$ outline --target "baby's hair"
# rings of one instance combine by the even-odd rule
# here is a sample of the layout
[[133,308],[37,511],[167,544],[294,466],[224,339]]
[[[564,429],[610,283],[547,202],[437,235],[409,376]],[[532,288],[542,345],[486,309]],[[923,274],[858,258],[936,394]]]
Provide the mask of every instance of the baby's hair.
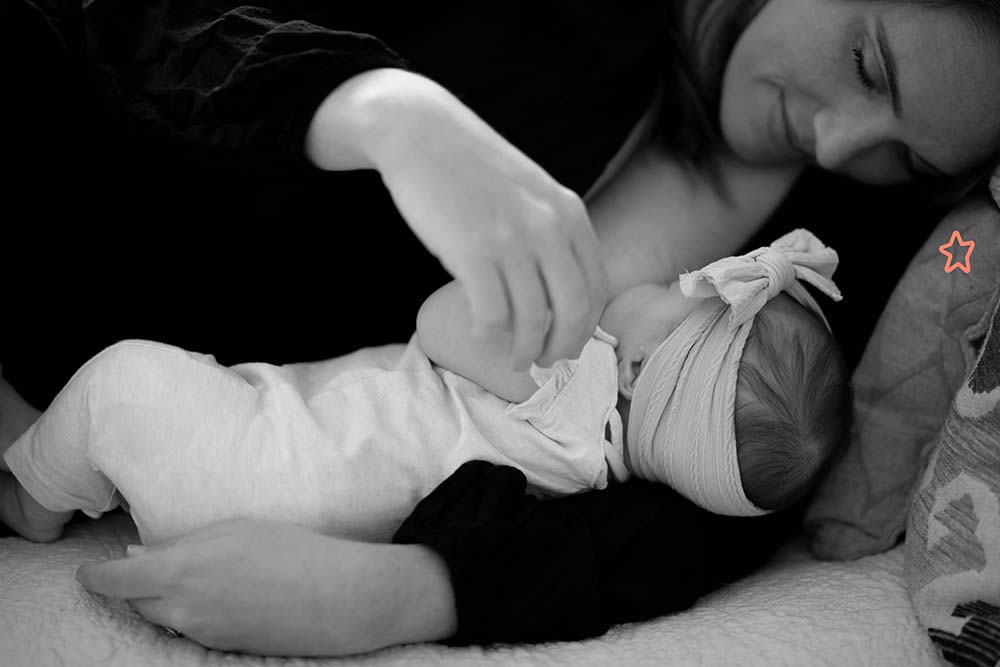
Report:
[[[785,508],[804,498],[845,450],[850,435],[853,393],[845,360],[833,338],[820,319],[784,294],[765,305],[757,316],[745,347],[738,378],[735,421],[738,458],[745,495],[758,507],[769,510]],[[787,317],[780,316],[781,309],[791,314]]]

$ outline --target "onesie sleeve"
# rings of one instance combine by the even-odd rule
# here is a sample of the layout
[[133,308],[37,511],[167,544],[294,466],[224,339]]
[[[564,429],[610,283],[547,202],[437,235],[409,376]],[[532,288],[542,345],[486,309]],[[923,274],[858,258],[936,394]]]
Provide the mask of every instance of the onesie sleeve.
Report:
[[514,468],[477,461],[466,463],[418,505],[393,538],[396,543],[420,543],[438,552],[449,568],[458,618],[458,632],[445,642],[454,645],[574,640],[601,635],[614,624],[647,619],[687,608],[702,595],[760,566],[797,525],[793,509],[760,517],[721,517],[696,507],[665,486],[637,480],[573,496],[544,500],[525,495],[525,475]]
[[[562,416],[561,421],[587,421],[587,416],[596,414],[602,417],[599,428],[603,430],[603,416],[609,404],[614,406],[617,396],[617,363],[614,355],[617,339],[598,328],[576,359],[560,359],[547,368],[532,364],[528,372],[539,388],[522,403],[512,403],[505,412],[510,417],[531,422],[545,431],[545,416],[558,404],[569,405],[571,414]],[[568,390],[571,383],[576,383],[575,391]]]
[[[102,102],[124,117],[125,122],[174,142],[189,143],[220,150],[236,159],[290,160],[305,165],[303,142],[311,117],[324,98],[343,81],[362,71],[380,67],[406,68],[406,62],[375,36],[327,27],[313,22],[293,8],[304,3],[248,3],[235,0],[207,0],[195,3],[184,0],[94,0],[84,4],[83,18],[90,65],[102,92]],[[326,3],[332,24],[337,21],[337,3]]]

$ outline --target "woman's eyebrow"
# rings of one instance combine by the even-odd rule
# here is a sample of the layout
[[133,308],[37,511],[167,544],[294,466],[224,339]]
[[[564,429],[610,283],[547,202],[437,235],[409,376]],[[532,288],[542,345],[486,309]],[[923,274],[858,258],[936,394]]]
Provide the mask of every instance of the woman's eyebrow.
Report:
[[880,18],[876,18],[875,23],[877,45],[883,62],[886,79],[892,105],[895,115],[900,119],[902,115],[902,105],[898,89],[896,61],[888,39],[884,24]]
[[[877,45],[883,65],[888,89],[894,113],[897,118],[902,118],[902,106],[898,86],[898,78],[896,62],[882,18],[876,18],[875,23]],[[921,156],[915,156],[927,172],[934,178],[942,180],[953,178],[953,176],[936,167]]]

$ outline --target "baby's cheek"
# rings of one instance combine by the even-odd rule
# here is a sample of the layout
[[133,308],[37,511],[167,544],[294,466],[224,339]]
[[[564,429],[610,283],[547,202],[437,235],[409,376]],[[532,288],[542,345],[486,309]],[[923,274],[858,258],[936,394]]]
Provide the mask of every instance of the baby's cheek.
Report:
[[639,353],[639,345],[637,345],[635,339],[629,334],[618,340],[618,345],[616,349],[616,355],[618,359],[620,369],[630,361],[634,360],[642,357]]

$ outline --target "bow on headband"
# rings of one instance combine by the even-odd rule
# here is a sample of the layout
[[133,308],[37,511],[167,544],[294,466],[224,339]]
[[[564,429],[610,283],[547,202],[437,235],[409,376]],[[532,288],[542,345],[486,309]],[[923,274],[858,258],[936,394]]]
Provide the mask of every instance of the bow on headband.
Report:
[[728,257],[680,277],[680,287],[687,297],[706,299],[657,348],[646,361],[636,382],[628,427],[627,444],[631,466],[639,477],[667,484],[703,508],[721,514],[749,516],[767,513],[752,503],[744,493],[738,464],[734,420],[736,385],[744,346],[755,316],[769,300],[783,290],[826,322],[817,304],[800,281],[808,282],[835,300],[842,298],[832,279],[838,261],[837,254],[807,230],[798,229],[782,237],[769,246],[738,257]]
[[723,258],[697,271],[686,273],[680,276],[680,286],[683,293],[690,298],[708,298],[717,296],[730,306],[728,321],[731,329],[739,326],[758,313],[771,298],[784,290],[827,323],[819,306],[799,281],[809,283],[836,301],[842,300],[841,293],[831,278],[838,265],[838,256],[835,250],[826,246],[812,233],[803,229],[796,229],[780,238],[768,247],[763,247],[741,256]]

